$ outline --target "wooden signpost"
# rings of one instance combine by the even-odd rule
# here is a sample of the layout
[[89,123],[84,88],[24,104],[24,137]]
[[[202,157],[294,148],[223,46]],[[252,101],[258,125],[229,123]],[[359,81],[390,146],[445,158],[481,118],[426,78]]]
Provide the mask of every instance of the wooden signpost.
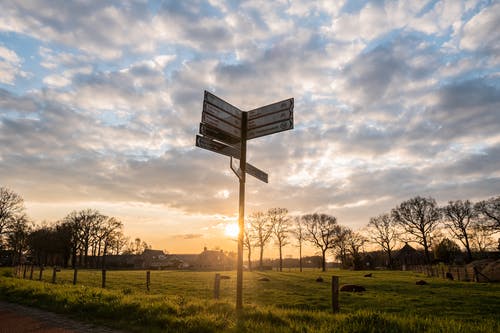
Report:
[[[239,227],[238,242],[237,271],[236,310],[241,310],[243,303],[242,297],[243,275],[243,253],[245,185],[247,173],[268,184],[268,174],[248,163],[246,159],[247,140],[269,135],[283,131],[293,129],[293,115],[294,99],[292,98],[245,112],[205,90],[203,105],[202,117],[199,129],[200,135],[196,136],[195,146],[231,157],[230,166],[239,180],[239,214],[238,223]],[[240,159],[239,168],[234,169],[232,158]]]

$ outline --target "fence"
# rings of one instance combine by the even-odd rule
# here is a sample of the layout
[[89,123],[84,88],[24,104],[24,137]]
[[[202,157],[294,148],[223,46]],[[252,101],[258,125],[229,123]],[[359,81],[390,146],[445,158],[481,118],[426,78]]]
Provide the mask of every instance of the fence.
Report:
[[465,266],[449,265],[439,264],[437,265],[424,265],[414,266],[412,270],[420,273],[425,274],[429,277],[436,277],[453,280],[459,281],[472,282],[487,282],[490,280],[484,275],[480,273],[475,267],[471,266]]

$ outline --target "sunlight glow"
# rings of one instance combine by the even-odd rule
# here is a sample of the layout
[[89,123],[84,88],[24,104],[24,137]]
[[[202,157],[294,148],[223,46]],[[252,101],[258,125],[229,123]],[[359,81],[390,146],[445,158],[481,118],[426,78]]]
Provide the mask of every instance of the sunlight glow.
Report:
[[225,230],[224,232],[226,236],[232,237],[234,238],[238,236],[239,230],[239,226],[235,223],[230,223],[232,224],[228,224],[225,226]]

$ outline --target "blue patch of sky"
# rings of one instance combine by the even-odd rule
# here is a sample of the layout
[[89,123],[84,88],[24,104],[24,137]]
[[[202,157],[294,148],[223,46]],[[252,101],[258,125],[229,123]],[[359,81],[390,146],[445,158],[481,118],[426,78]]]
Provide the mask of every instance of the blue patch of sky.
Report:
[[427,13],[431,11],[440,0],[430,0],[432,1],[428,1],[424,6],[423,5],[419,13],[416,14],[416,17],[421,17],[425,15]]
[[15,85],[8,85],[0,83],[0,87],[13,92],[17,94],[21,94],[29,90],[39,89],[43,84],[42,79],[48,72],[46,69],[40,66],[41,58],[38,53],[38,49],[42,45],[38,40],[25,35],[12,32],[0,32],[0,44],[16,53],[21,60],[21,70],[28,73],[28,77],[22,77],[18,76],[15,81]]
[[350,0],[352,1],[347,1],[341,9],[339,14],[352,14],[357,13],[366,5],[367,1],[365,0]]
[[129,123],[133,116],[134,115],[124,112],[122,115],[121,113],[116,111],[117,110],[110,111],[112,110],[106,110],[108,111],[104,111],[99,114],[98,118],[104,125],[112,127],[118,127],[126,125]]

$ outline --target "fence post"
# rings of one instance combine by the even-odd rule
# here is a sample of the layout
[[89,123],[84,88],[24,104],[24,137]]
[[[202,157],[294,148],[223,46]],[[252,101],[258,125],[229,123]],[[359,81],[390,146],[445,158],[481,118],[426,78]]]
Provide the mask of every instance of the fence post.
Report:
[[106,271],[104,268],[102,271],[102,288],[105,288],[106,286]]
[[30,268],[30,275],[29,279],[32,280],[33,280],[34,266],[34,264],[32,264]]
[[25,263],[23,266],[23,279],[26,279],[27,271],[27,266]]
[[52,280],[52,284],[53,282],[55,285],[56,281],[56,276],[57,268],[55,265],[53,268]]
[[337,276],[332,276],[332,309],[333,313],[338,313],[339,311],[339,277]]
[[76,285],[77,281],[77,277],[78,271],[76,267],[74,268],[73,281],[73,285]]
[[150,273],[149,269],[146,273],[146,286],[148,293],[150,290]]
[[216,275],[215,273],[214,290],[214,299],[219,299],[220,293],[220,275],[218,272]]
[[460,268],[458,267],[456,267],[457,275],[457,280],[460,281],[461,281],[460,274]]
[[40,281],[42,280],[44,268],[42,264],[40,267],[39,276],[39,281]]

